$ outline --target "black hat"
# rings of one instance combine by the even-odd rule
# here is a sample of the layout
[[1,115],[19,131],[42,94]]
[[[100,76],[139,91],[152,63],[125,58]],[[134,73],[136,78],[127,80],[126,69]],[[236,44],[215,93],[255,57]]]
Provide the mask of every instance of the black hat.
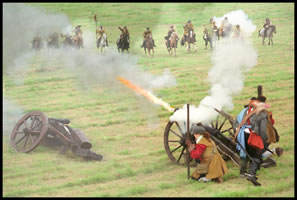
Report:
[[266,101],[266,97],[264,96],[260,96],[256,99],[259,100],[261,102],[265,102]]
[[149,30],[151,28],[148,27],[145,29]]
[[190,21],[192,20],[188,20],[188,23],[192,22]]
[[206,132],[206,129],[202,126],[193,125],[192,128],[191,133],[193,134],[197,134],[195,133],[199,134],[202,134]]
[[81,26],[82,25],[78,25],[77,27],[76,25],[76,28],[80,28]]

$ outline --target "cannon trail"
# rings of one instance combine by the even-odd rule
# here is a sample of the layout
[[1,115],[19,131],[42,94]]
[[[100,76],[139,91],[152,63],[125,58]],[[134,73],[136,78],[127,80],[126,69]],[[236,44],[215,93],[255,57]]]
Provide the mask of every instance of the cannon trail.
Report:
[[175,108],[171,107],[168,103],[165,102],[161,99],[155,96],[150,92],[134,84],[128,80],[123,78],[123,77],[118,76],[117,79],[123,84],[127,87],[131,89],[145,97],[154,103],[162,106],[166,109],[171,112],[173,112]]

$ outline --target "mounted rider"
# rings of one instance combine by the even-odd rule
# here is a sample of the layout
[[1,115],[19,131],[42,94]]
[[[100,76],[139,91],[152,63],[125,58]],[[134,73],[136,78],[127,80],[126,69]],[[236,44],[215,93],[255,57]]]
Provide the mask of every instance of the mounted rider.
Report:
[[262,29],[261,28],[260,34],[263,35],[261,34],[266,35],[266,32],[267,30],[272,24],[269,18],[267,18],[266,17],[265,22]]
[[[101,24],[97,30],[96,29],[97,41],[97,47],[98,47],[100,42],[103,35],[104,33],[106,35],[106,33],[103,26]],[[106,36],[106,46],[108,47],[108,41]]]
[[188,20],[184,27],[184,33],[183,38],[184,40],[189,36],[191,31],[192,31],[194,40],[195,43],[196,41],[195,37],[196,35],[194,32],[194,27],[191,21],[192,20]]
[[120,36],[120,44],[122,42],[123,38],[127,37],[128,43],[131,43],[129,41],[130,39],[129,32],[127,28],[127,26],[122,27],[124,28],[118,27],[122,32],[122,34]]
[[221,26],[222,30],[225,31],[226,27],[230,26],[229,25],[229,21],[227,17],[225,17],[223,21],[222,19]]
[[175,32],[176,32],[173,25],[171,25],[168,32],[167,36],[164,37],[165,41],[165,42],[167,45],[168,47],[169,45],[172,33]]
[[[144,38],[143,43],[142,42],[141,48],[143,48],[145,43],[145,40],[151,37],[152,38],[152,32],[148,26],[146,29],[146,32],[145,30],[143,34]],[[155,44],[154,39],[152,39],[153,42],[153,46],[156,47]]]
[[240,37],[241,36],[240,31],[241,33],[240,27],[241,26],[237,24],[235,29],[233,37],[236,38]]
[[74,30],[75,34],[75,37],[76,35],[79,39],[80,37],[81,46],[84,47],[83,43],[83,39],[82,35],[83,33],[81,29],[81,25],[77,25],[79,26],[76,26]]

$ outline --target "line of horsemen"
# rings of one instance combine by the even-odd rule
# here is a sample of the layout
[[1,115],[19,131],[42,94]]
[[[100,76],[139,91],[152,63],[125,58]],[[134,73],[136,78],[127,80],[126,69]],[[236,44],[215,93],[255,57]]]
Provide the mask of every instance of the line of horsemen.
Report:
[[[226,16],[219,27],[216,25],[216,21],[211,18],[208,24],[204,25],[203,38],[205,42],[205,48],[206,50],[209,42],[212,49],[213,47],[213,42],[222,38],[229,37],[233,31],[233,37],[240,37],[240,25],[237,24],[234,29]],[[66,35],[60,34],[61,38],[65,38],[63,42],[63,46],[72,46],[78,48],[84,48],[83,41],[83,33],[81,29],[81,25],[77,25],[74,30],[75,35],[71,36],[68,32]],[[182,38],[180,42],[183,47],[188,42],[188,46],[192,43],[194,44],[196,41],[196,34],[194,31],[194,27],[190,19],[184,26],[184,30]],[[130,48],[130,36],[126,25],[122,28],[118,27],[122,33],[117,41],[117,47],[123,51]],[[164,38],[167,49],[176,48],[178,43],[179,38],[177,33],[173,25],[171,25],[167,34]],[[109,46],[108,43],[107,35],[103,26],[101,24],[96,30],[96,40],[97,48],[102,47]],[[148,26],[143,34],[144,39],[141,48],[151,48],[156,47],[154,40],[152,36],[152,32]],[[52,47],[59,48],[59,34],[55,32],[50,34],[47,40],[48,47]],[[33,38],[32,45],[32,49],[41,49],[43,45],[41,37],[37,35]],[[259,32],[259,36],[266,35],[267,29],[271,26],[273,26],[269,18],[266,18],[263,28]]]

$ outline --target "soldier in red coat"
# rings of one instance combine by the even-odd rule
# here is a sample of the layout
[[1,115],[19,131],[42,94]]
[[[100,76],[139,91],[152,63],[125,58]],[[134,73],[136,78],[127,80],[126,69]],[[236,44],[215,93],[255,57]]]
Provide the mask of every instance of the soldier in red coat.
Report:
[[203,126],[198,126],[196,125],[192,127],[192,133],[195,137],[195,144],[191,144],[191,142],[187,140],[187,144],[190,155],[193,159],[199,159],[199,163],[197,166],[197,168],[192,175],[192,178],[196,180],[201,181],[207,182],[213,180],[219,183],[223,182],[222,176],[228,172],[228,169],[225,162],[222,158],[216,147],[216,144],[212,141],[210,137],[210,133],[207,132]]

